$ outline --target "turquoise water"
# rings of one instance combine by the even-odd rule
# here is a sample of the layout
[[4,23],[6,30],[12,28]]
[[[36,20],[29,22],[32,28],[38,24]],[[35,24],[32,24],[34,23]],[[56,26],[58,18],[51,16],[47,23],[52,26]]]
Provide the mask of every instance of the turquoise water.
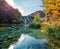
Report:
[[[25,42],[26,45],[25,39],[26,40],[27,40],[27,39],[31,41],[30,44],[33,40],[34,42],[36,37],[38,39],[46,39],[47,38],[46,35],[40,32],[40,28],[39,30],[35,29],[29,29],[28,28],[27,33],[23,33],[26,32],[23,30],[25,29],[18,25],[12,25],[9,27],[0,27],[0,49],[8,49],[8,47],[14,43],[16,43],[20,37],[22,33],[23,34],[28,34],[30,36],[26,37],[25,38],[24,42],[23,43]],[[34,39],[34,40],[30,39],[32,38]],[[28,40],[27,44],[29,42]],[[31,46],[30,45],[30,47],[31,47]],[[30,37],[31,37],[31,38],[30,38]],[[33,37],[34,37],[34,38],[33,38]]]
[[9,49],[48,49],[46,45],[43,43],[48,42],[44,39],[40,40],[28,35],[24,34],[22,34],[17,43],[14,44],[9,47]]

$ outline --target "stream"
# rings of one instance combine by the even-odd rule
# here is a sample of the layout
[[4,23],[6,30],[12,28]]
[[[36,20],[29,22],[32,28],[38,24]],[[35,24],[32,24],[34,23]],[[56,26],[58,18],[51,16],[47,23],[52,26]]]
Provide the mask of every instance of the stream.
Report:
[[10,46],[8,49],[48,49],[46,45],[43,43],[48,42],[44,39],[40,40],[30,36],[25,34],[21,34],[21,36],[16,43],[15,43],[11,45]]
[[25,34],[21,34],[21,35],[17,42],[11,45],[10,46],[8,49],[48,49],[46,45],[44,43],[48,42],[47,41],[46,39],[40,39],[42,40],[38,39],[37,39],[31,36],[26,34],[27,32],[27,29],[29,29],[28,26],[28,21],[27,17],[24,16],[23,19],[24,20],[23,23],[23,29],[25,33]]

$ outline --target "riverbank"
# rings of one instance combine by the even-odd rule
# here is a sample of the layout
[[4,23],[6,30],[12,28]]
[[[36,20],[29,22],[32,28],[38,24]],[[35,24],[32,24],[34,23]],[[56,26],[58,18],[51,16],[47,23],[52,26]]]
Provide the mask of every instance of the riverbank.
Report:
[[38,39],[47,39],[47,36],[39,30],[37,29],[28,29],[27,32],[29,33],[24,33],[24,31],[22,27],[20,26],[12,26],[8,27],[0,27],[0,42],[1,46],[0,44],[0,49],[7,49],[10,45],[14,43],[19,39],[21,34],[27,34]]

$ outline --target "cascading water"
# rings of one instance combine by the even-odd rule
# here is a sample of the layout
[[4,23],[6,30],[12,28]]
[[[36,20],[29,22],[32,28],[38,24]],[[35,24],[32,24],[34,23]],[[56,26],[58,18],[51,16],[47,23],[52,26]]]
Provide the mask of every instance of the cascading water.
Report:
[[27,20],[25,16],[24,18],[24,22],[23,25],[24,23],[23,27],[25,34],[27,31]]
[[[23,29],[26,34],[27,31],[27,27],[28,29],[27,24],[27,17],[25,16],[23,16]],[[20,44],[21,42],[21,40],[22,42],[25,37],[23,33],[20,38],[19,38],[17,43]],[[14,49],[14,46],[15,44],[11,45],[10,46],[8,49]]]
[[26,31],[30,28],[28,28],[28,24],[30,23],[30,18],[26,16],[23,16],[23,29],[24,33],[28,33],[28,31]]
[[[20,38],[17,40],[19,41],[11,45],[10,46],[8,49],[48,49],[46,45],[43,43],[48,42],[44,39],[40,40],[30,36],[26,34],[21,34]],[[25,33],[27,32],[27,21],[26,17],[22,17],[24,18],[23,28]]]

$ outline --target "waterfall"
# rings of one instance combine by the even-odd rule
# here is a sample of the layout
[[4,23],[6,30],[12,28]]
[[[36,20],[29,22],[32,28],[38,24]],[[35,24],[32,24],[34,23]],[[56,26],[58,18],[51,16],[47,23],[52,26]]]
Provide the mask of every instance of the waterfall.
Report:
[[[15,46],[21,43],[24,39],[25,37],[26,39],[25,35],[26,36],[25,34],[21,34],[20,39],[19,37],[18,42],[11,45],[10,46],[8,49],[14,49]],[[23,26],[24,32],[27,32],[27,17],[24,16],[23,18],[24,20]]]
[[[10,46],[8,49],[36,49],[34,48],[39,49],[48,49],[44,43],[48,42],[47,41],[46,39],[40,39],[42,40],[38,39],[37,39],[33,37],[26,34],[21,34],[21,35],[17,42],[11,45]],[[27,24],[28,26],[27,21],[26,17],[24,17],[24,18],[24,22],[23,26],[24,32],[27,32],[27,26],[28,28]]]
[[27,33],[28,25],[28,21],[27,16],[24,16],[23,19],[24,19],[23,28],[24,32]]

